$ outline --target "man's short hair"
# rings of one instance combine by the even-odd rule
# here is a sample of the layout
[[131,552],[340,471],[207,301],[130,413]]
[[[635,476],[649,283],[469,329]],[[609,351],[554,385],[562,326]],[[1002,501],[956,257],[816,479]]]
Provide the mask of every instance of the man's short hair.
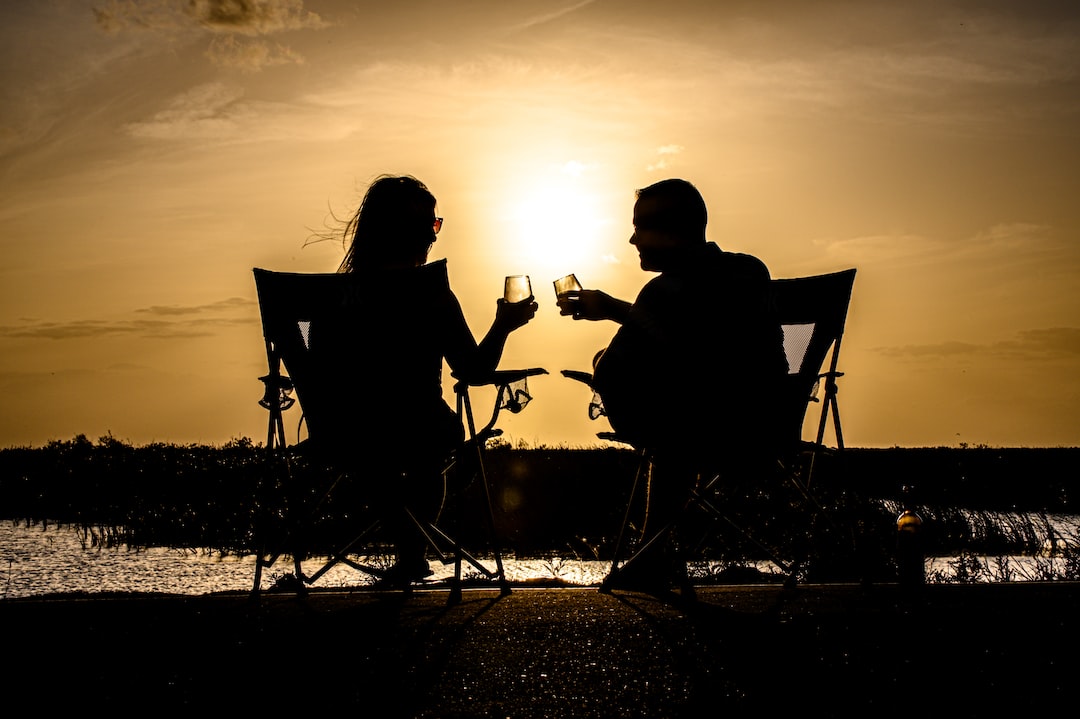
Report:
[[704,233],[707,222],[707,209],[703,198],[695,186],[689,182],[681,179],[667,179],[637,190],[635,194],[638,201],[648,201],[654,204],[645,219],[647,228],[669,231],[695,239],[699,238],[704,239]]

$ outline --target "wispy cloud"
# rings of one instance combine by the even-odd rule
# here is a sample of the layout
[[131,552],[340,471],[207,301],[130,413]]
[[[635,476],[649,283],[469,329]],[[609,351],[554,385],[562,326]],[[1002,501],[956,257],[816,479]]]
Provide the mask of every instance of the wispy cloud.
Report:
[[1068,327],[1056,327],[1020,331],[1018,341],[1002,344],[1006,347],[1015,346],[1020,352],[1035,353],[1045,357],[1080,356],[1080,328]]
[[892,358],[920,360],[933,360],[963,357],[992,357],[1018,359],[1030,361],[1080,357],[1080,327],[1053,327],[1018,331],[1016,338],[984,344],[955,341],[931,344],[894,346],[873,348],[876,353]]
[[166,0],[109,0],[101,6],[92,9],[95,21],[99,28],[109,33],[117,33],[128,30],[173,30],[188,24],[186,18],[173,2]]
[[156,305],[135,310],[138,313],[146,313],[158,315],[188,315],[206,312],[216,312],[237,309],[246,309],[254,305],[252,301],[244,298],[234,297],[208,304],[186,306],[174,305],[166,306]]
[[41,322],[17,326],[0,326],[0,337],[12,339],[39,339],[64,340],[115,335],[138,335],[149,339],[186,338],[212,335],[217,328],[231,326],[246,326],[251,324],[250,318],[205,318],[178,322],[159,320],[137,320],[123,321],[95,320],[79,320],[67,322]]
[[166,108],[155,114],[149,121],[129,123],[126,127],[133,136],[163,139],[203,139],[222,138],[238,135],[241,116],[245,112],[240,102],[243,92],[240,88],[219,83],[208,83],[194,88],[173,99]]
[[519,31],[529,29],[552,21],[592,4],[596,0],[584,0],[574,4],[531,17],[517,24],[510,28],[511,31]]
[[215,65],[232,67],[245,72],[257,72],[269,66],[289,64],[304,64],[304,57],[288,47],[278,44],[272,46],[266,42],[241,40],[234,35],[226,35],[212,40],[205,54]]
[[328,26],[318,14],[305,10],[303,0],[190,0],[185,11],[202,26],[216,32],[239,33],[249,35],[264,35],[293,30],[322,28]]
[[149,339],[186,338],[212,335],[220,327],[249,326],[252,321],[250,316],[221,316],[225,313],[235,310],[245,310],[254,306],[254,301],[242,298],[234,297],[208,304],[185,306],[178,305],[164,306],[153,306],[134,310],[138,314],[147,314],[159,317],[183,317],[183,319],[121,319],[117,320],[87,319],[58,322],[39,320],[28,320],[16,325],[0,325],[0,337],[12,339],[35,339],[66,340],[93,337],[125,335],[141,336]]
[[670,144],[657,148],[656,153],[658,158],[655,162],[648,165],[646,169],[650,172],[667,169],[672,165],[671,160],[676,156],[682,153],[685,149],[682,145]]
[[212,40],[205,54],[215,64],[251,73],[276,65],[305,63],[303,56],[288,46],[278,43],[271,44],[258,38],[262,36],[304,29],[320,29],[329,26],[319,15],[304,9],[302,0],[193,0],[188,7],[188,12],[201,26],[220,35]]
[[213,32],[236,33],[252,36],[265,35],[300,29],[319,29],[329,25],[316,13],[305,10],[303,0],[189,0],[183,3],[172,0],[108,0],[93,10],[94,20],[102,30],[113,33],[128,30],[170,30],[193,24]]
[[339,113],[330,108],[304,101],[288,104],[248,100],[243,89],[237,85],[213,81],[197,86],[171,99],[166,107],[144,120],[124,124],[124,130],[134,137],[168,140],[190,140],[252,143],[263,141],[286,140],[296,141],[341,139],[360,128],[361,120],[355,116]]
[[1052,227],[1039,224],[1018,222],[993,225],[966,237],[952,238],[938,238],[906,233],[870,235],[840,239],[820,240],[815,243],[831,254],[855,263],[905,263],[913,265],[940,265],[944,262],[962,263],[965,267],[976,267],[984,263],[1002,266],[1004,257],[1008,259],[1007,266],[1015,271],[1018,266],[1030,261],[1044,262],[1057,256],[1057,262],[1075,266],[1077,254],[1072,246],[1057,239]]
[[305,9],[303,0],[191,0],[182,6],[163,0],[110,0],[102,6],[94,9],[95,21],[101,29],[111,34],[127,31],[180,32],[200,32],[212,34],[204,55],[214,64],[247,72],[257,72],[267,67],[286,64],[303,64],[303,55],[285,44],[266,42],[263,37],[299,30],[320,29],[331,26],[317,14]]
[[571,160],[563,164],[560,168],[561,173],[575,178],[580,177],[589,170],[593,169],[596,166],[574,160]]

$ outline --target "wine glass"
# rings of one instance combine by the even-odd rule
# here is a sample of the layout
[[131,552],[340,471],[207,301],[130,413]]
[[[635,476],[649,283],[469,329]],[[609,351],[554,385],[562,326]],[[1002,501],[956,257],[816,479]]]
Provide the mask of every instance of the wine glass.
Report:
[[532,297],[531,281],[528,275],[513,275],[505,277],[504,294],[504,298],[507,302],[516,303]]
[[557,298],[557,305],[562,316],[570,316],[574,314],[573,305],[576,302],[567,295],[572,292],[577,292],[583,289],[575,274],[572,273],[558,279],[553,282]]
[[561,298],[566,293],[583,289],[575,274],[569,274],[558,279],[553,282],[557,298]]

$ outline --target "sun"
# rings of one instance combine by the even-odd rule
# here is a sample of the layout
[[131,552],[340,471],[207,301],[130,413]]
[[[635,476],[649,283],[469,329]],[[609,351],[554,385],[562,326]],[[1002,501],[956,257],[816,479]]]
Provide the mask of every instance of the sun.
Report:
[[556,168],[550,168],[513,188],[513,194],[508,198],[506,220],[512,229],[515,249],[526,265],[549,274],[553,277],[572,272],[586,272],[601,261],[601,256],[610,251],[616,224],[610,206],[610,199],[580,163],[568,162]]

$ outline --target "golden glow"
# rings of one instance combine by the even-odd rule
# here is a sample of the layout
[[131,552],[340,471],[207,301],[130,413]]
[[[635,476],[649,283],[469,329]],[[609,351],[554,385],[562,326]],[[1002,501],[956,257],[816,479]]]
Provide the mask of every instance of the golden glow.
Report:
[[585,167],[578,163],[569,162],[559,167],[547,170],[510,189],[504,205],[507,209],[504,219],[511,235],[507,250],[532,272],[543,273],[543,281],[572,272],[582,273],[597,265],[604,253],[611,251],[615,219],[608,211],[606,200],[588,176]]
[[[503,367],[545,367],[552,373],[529,384],[537,401],[525,412],[501,420],[510,442],[586,444],[605,428],[587,418],[588,393],[557,371],[584,368],[617,328],[610,322],[577,322],[558,315],[552,281],[572,271],[585,287],[630,300],[650,278],[629,242],[635,189],[668,177],[685,177],[701,189],[709,208],[708,236],[726,250],[759,255],[777,278],[859,268],[843,346],[841,404],[845,442],[853,446],[1074,445],[1080,434],[1080,291],[1080,227],[1074,99],[1076,13],[1024,7],[1031,22],[1017,23],[1007,0],[977,10],[955,1],[916,7],[845,0],[802,12],[800,4],[686,3],[681,12],[638,0],[616,3],[470,3],[437,17],[397,4],[361,17],[346,0],[267,0],[290,13],[241,13],[231,27],[211,26],[172,3],[112,3],[97,13],[26,11],[33,3],[0,3],[0,37],[32,60],[12,81],[0,136],[0,210],[5,248],[0,315],[0,389],[7,410],[0,418],[0,446],[110,433],[127,441],[220,441],[266,428],[259,378],[267,370],[251,267],[303,272],[333,271],[342,257],[342,243],[309,241],[351,214],[371,179],[384,172],[414,174],[430,186],[446,219],[431,258],[446,257],[452,285],[476,334],[486,331],[506,275],[529,274],[540,306],[537,318],[508,340]],[[316,24],[303,6],[319,5]]]

